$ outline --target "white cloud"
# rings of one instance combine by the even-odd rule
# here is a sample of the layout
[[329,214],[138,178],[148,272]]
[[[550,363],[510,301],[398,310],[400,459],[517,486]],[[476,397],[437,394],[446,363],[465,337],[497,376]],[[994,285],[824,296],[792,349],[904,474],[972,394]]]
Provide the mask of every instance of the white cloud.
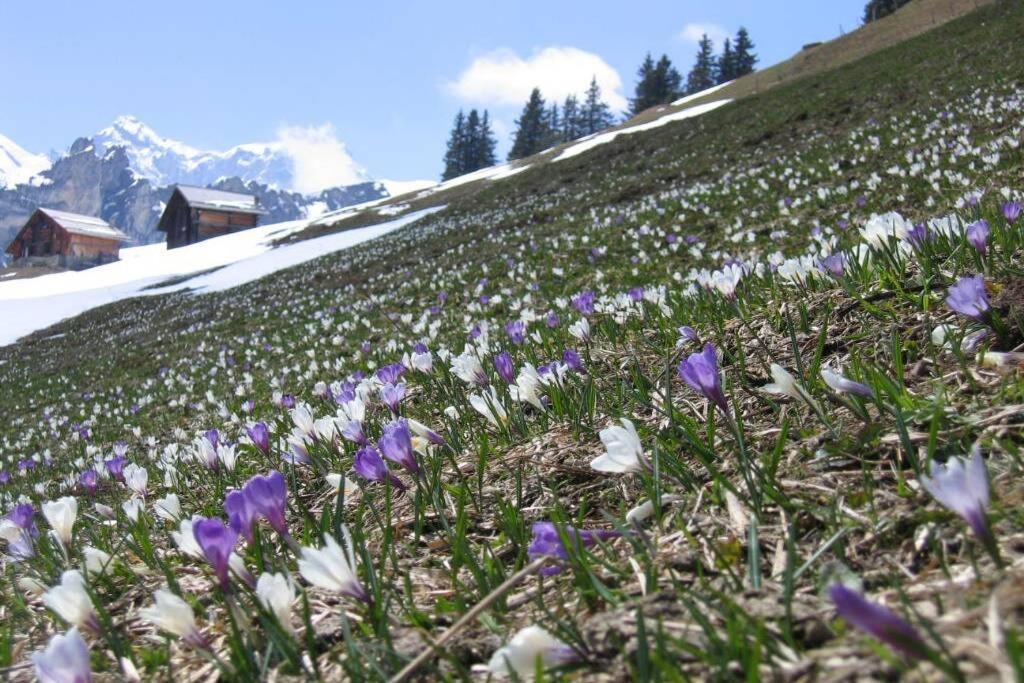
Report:
[[447,89],[460,99],[469,103],[489,105],[521,105],[526,101],[534,87],[539,88],[546,99],[560,101],[570,94],[583,94],[595,76],[605,100],[613,109],[622,110],[627,106],[626,98],[619,92],[623,82],[617,71],[596,54],[571,47],[548,47],[535,52],[526,60],[510,49],[499,49],[476,58],[458,78],[446,85]]
[[314,193],[326,188],[359,183],[368,180],[367,171],[350,156],[344,143],[338,139],[333,125],[328,123],[318,126],[301,126],[283,125],[277,131],[278,143],[292,159],[294,167],[293,190],[305,194]]
[[678,35],[678,39],[697,45],[705,33],[709,37],[716,48],[721,47],[727,37],[730,37],[730,33],[722,26],[712,23],[688,23],[683,28]]

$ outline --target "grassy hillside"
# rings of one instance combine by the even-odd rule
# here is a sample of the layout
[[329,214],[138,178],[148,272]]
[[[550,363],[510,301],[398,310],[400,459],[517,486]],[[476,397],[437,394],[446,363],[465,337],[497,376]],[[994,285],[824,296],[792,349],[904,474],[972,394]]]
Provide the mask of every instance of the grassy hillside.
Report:
[[[1023,197],[1024,7],[998,3],[858,61],[752,95],[698,118],[622,137],[571,159],[541,164],[500,183],[438,195],[448,208],[386,237],[225,293],[140,298],[95,310],[0,351],[0,510],[33,504],[38,537],[5,524],[0,665],[24,678],[28,657],[66,624],[38,596],[72,567],[86,570],[90,609],[63,615],[82,622],[94,669],[114,679],[123,657],[148,681],[187,677],[386,680],[411,663],[421,679],[471,680],[511,666],[527,677],[539,653],[551,677],[582,680],[888,680],[909,672],[926,679],[1009,680],[1021,669],[1021,365],[1024,220],[1011,210]],[[928,482],[933,463],[957,463],[977,446],[992,496],[987,507],[971,491],[953,501]],[[63,543],[50,534],[40,506],[64,496],[76,499],[77,521]],[[184,598],[201,634],[146,611],[163,588]],[[354,578],[316,552],[326,534],[353,549]],[[281,519],[278,497],[251,476],[281,471],[288,503]],[[220,546],[233,548],[245,570],[228,571]],[[721,370],[694,374],[702,350]],[[374,219],[365,213],[325,229],[341,229]],[[990,307],[971,318],[967,293]],[[388,456],[386,477],[371,448]]]

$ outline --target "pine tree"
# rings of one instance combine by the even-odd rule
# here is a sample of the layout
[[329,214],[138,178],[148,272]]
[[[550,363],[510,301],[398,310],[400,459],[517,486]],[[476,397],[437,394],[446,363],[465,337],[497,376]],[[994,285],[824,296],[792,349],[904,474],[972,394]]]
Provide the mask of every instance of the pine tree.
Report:
[[441,180],[447,180],[463,174],[463,152],[465,144],[465,114],[460,110],[455,118],[454,124],[447,145],[444,160],[444,169]]
[[682,93],[682,78],[679,72],[672,64],[667,55],[663,54],[656,66],[655,72],[656,92],[658,104],[666,104],[678,98]]
[[479,114],[476,109],[472,109],[466,119],[464,137],[464,143],[462,151],[462,173],[467,173],[482,167],[481,164],[481,122]]
[[576,95],[569,94],[566,98],[563,104],[562,111],[562,121],[561,140],[568,141],[574,140],[582,136],[581,129],[581,112]]
[[552,103],[546,118],[546,139],[543,148],[551,147],[565,141],[563,137],[563,125],[558,103]]
[[457,114],[448,143],[444,161],[446,165],[441,179],[446,180],[496,164],[496,140],[490,127],[489,114],[485,110],[482,117],[477,110],[473,108],[467,116],[461,111]]
[[634,97],[631,101],[631,113],[635,115],[651,107],[667,103],[677,98],[680,93],[682,78],[667,56],[663,55],[655,65],[649,53],[638,71],[638,81]]
[[637,114],[646,109],[658,103],[654,101],[653,93],[655,74],[655,65],[649,52],[638,70],[637,75],[638,79],[635,91],[634,96],[631,100],[630,110],[633,115]]
[[716,66],[716,80],[719,84],[734,80],[736,71],[735,56],[730,39],[726,38],[723,45],[722,55],[718,58]]
[[715,68],[712,43],[709,37],[705,33],[700,40],[694,66],[688,76],[686,89],[688,94],[692,94],[700,92],[715,85]]
[[578,137],[594,134],[612,125],[613,117],[609,107],[602,99],[601,92],[595,76],[588,88],[580,114]]
[[734,78],[736,78],[752,73],[758,60],[757,56],[753,53],[754,45],[750,39],[749,35],[745,28],[741,27],[738,31],[733,46],[735,66]]
[[489,123],[489,113],[485,110],[483,116],[480,129],[479,158],[480,164],[479,168],[484,168],[492,166],[497,163],[496,149],[497,141]]
[[531,155],[543,149],[548,137],[547,122],[548,118],[545,103],[539,89],[534,88],[516,124],[517,128],[514,137],[513,144],[508,156],[509,160],[520,159]]

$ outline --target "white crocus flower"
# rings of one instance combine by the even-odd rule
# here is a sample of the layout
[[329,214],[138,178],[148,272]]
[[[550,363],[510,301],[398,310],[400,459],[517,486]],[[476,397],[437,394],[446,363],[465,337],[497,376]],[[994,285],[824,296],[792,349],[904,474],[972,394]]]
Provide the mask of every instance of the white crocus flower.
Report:
[[133,497],[122,504],[122,508],[129,520],[133,522],[137,522],[141,513],[144,508],[144,503],[142,499],[137,497]]
[[599,436],[607,451],[592,461],[590,466],[596,471],[612,473],[623,473],[636,471],[642,468],[643,456],[643,449],[640,439],[632,422],[622,417],[621,422],[622,426],[611,426],[601,431]]
[[172,539],[182,553],[196,559],[203,559],[205,555],[195,539],[193,531],[193,519],[182,519],[179,524],[179,530],[171,533]]
[[471,394],[468,399],[472,407],[483,416],[496,428],[500,428],[507,420],[507,413],[501,403],[493,386],[482,394]]
[[291,412],[291,418],[297,429],[307,438],[313,438],[315,435],[315,418],[309,406],[305,404],[298,404]]
[[93,575],[103,573],[110,564],[112,559],[111,555],[97,548],[90,546],[83,547],[84,567],[86,574]]
[[123,473],[126,486],[138,496],[145,497],[147,491],[148,477],[148,471],[144,468],[134,463],[130,463],[124,468]]
[[217,458],[227,471],[234,471],[237,460],[237,452],[234,444],[230,445],[221,444],[217,448]]
[[154,605],[140,610],[139,614],[140,618],[161,630],[183,639],[190,644],[197,647],[206,647],[206,642],[196,624],[192,608],[185,600],[168,590],[159,588],[154,594]]
[[177,522],[181,517],[182,511],[178,494],[172,493],[154,502],[154,511],[157,516],[169,522]]
[[78,511],[77,501],[74,497],[66,496],[55,501],[45,502],[41,505],[42,511],[45,518],[56,536],[65,547],[69,546],[72,540],[72,534]]
[[325,479],[335,493],[341,493],[343,485],[345,498],[347,498],[359,490],[357,485],[343,475],[338,473],[330,473],[325,475]]
[[540,398],[543,382],[535,367],[531,363],[526,363],[517,375],[516,386],[510,388],[510,392],[515,400],[522,402],[529,403],[539,410],[544,411],[544,405]]
[[320,588],[344,594],[364,601],[368,600],[368,595],[359,580],[355,570],[356,565],[351,536],[346,526],[341,526],[347,548],[347,554],[330,534],[324,534],[325,548],[302,547],[298,566],[300,574],[311,584]]
[[585,343],[589,341],[590,337],[590,326],[588,321],[586,318],[582,318],[576,322],[571,324],[568,329],[570,334],[575,338]]
[[795,377],[780,365],[776,363],[772,363],[770,368],[773,380],[773,382],[762,386],[761,390],[767,393],[799,399],[803,398],[802,397],[796,381]]
[[575,659],[576,655],[572,649],[543,628],[533,625],[522,629],[515,634],[509,642],[494,653],[488,665],[489,673],[499,676],[508,676],[513,672],[520,678],[533,677],[538,659],[545,668],[566,663]]
[[468,384],[483,385],[487,383],[487,377],[475,350],[471,347],[467,345],[463,353],[451,359],[451,369],[454,374]]
[[296,598],[295,587],[283,573],[263,573],[259,578],[256,585],[256,596],[262,606],[275,615],[282,626],[291,631],[291,608]]
[[81,572],[77,570],[65,570],[61,576],[61,583],[50,588],[42,597],[43,603],[70,625],[93,630],[98,630],[99,624],[90,596],[86,590],[84,578]]

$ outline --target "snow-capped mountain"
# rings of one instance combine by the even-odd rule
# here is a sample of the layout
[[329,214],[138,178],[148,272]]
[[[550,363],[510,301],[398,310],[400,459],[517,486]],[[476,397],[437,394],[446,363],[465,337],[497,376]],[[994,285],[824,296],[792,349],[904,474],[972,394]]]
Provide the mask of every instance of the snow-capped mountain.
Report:
[[366,170],[353,159],[329,127],[299,128],[282,128],[276,141],[244,144],[222,151],[201,150],[179,141],[164,137],[133,116],[120,116],[108,127],[100,131],[92,138],[100,156],[114,146],[123,147],[127,153],[132,170],[156,185],[179,183],[206,186],[224,178],[237,177],[276,189],[312,194],[327,188],[358,184],[371,180]]
[[30,153],[0,133],[0,188],[13,187],[19,184],[28,183],[38,174],[50,167],[51,163],[46,155]]

